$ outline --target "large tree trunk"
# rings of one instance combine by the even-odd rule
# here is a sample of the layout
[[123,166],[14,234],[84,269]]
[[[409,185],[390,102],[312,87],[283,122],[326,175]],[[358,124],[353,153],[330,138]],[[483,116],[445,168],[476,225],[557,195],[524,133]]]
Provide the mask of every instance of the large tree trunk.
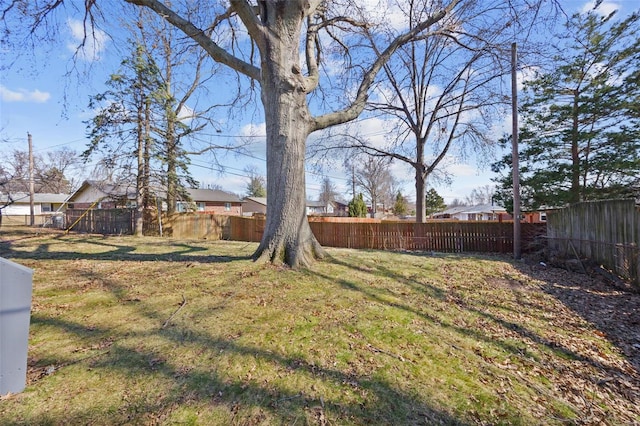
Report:
[[426,208],[425,204],[426,202],[425,175],[422,169],[423,167],[420,165],[415,165],[415,177],[416,199],[416,223],[422,223],[426,222]]
[[268,198],[265,230],[260,244],[254,256],[255,259],[263,258],[275,263],[285,263],[293,267],[306,266],[314,259],[323,256],[322,249],[312,233],[306,215],[305,165],[304,164],[306,140],[310,122],[304,96],[296,92],[280,93],[275,87],[267,88],[263,87],[262,95],[266,113],[267,133],[267,194]]
[[312,232],[308,223],[306,212],[305,165],[306,140],[313,122],[306,103],[306,93],[299,65],[299,47],[301,19],[290,19],[287,14],[302,13],[293,2],[270,11],[266,19],[273,21],[270,28],[275,32],[265,39],[266,48],[262,58],[261,96],[265,111],[267,146],[267,201],[266,225],[260,245],[254,254],[254,259],[264,259],[276,263],[284,263],[292,267],[307,266],[315,259],[323,256],[323,251]]

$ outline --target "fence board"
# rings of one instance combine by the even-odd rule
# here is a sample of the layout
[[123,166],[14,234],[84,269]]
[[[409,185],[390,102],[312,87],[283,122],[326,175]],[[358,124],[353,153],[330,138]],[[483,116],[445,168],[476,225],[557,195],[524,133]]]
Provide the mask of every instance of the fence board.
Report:
[[67,209],[65,213],[67,226],[73,226],[72,230],[76,232],[87,233],[94,233],[108,235],[128,235],[132,234],[135,226],[135,211],[132,209],[94,209],[90,210],[76,209]]
[[551,212],[547,215],[549,247],[555,254],[564,257],[574,257],[576,254],[599,263],[621,276],[632,280],[640,289],[640,209],[632,198],[624,200],[612,200],[594,201],[579,203],[566,208]]

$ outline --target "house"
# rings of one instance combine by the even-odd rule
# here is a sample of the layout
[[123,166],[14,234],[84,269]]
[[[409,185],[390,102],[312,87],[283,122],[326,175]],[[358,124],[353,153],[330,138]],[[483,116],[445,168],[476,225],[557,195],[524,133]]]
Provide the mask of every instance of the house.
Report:
[[315,201],[307,200],[306,205],[306,209],[307,215],[332,215],[334,212],[334,206],[332,202]]
[[249,216],[256,214],[266,214],[267,202],[266,197],[246,197],[243,201],[243,214]]
[[[267,198],[263,197],[245,197],[243,209],[244,214],[249,216],[255,214],[266,214],[267,206]],[[306,205],[306,211],[307,215],[330,215],[335,213],[334,203],[330,202],[325,205],[324,202],[307,200]]]
[[136,189],[135,184],[117,184],[91,180],[85,180],[82,184],[69,198],[67,202],[69,209],[87,209],[91,208],[100,209],[123,208],[133,208],[136,204]]
[[[136,195],[135,184],[116,184],[87,180],[69,198],[68,203],[70,209],[87,209],[134,208],[136,204]],[[197,212],[230,215],[242,215],[242,202],[238,196],[221,190],[205,189],[195,189],[187,188],[186,192],[190,200],[177,200],[177,212],[193,211]],[[155,196],[160,197],[164,196],[165,191],[157,191]]]
[[339,216],[348,216],[349,212],[349,202],[342,200],[335,200],[333,201],[334,209],[334,215]]
[[[27,193],[12,193],[10,194],[0,194],[0,206],[2,209],[2,215],[9,216],[31,215],[30,202],[30,195]],[[57,211],[63,209],[66,201],[69,196],[68,194],[34,193],[34,215],[49,215],[53,214]]]
[[243,202],[237,195],[220,190],[214,189],[194,189],[188,188],[186,191],[191,201],[177,201],[177,212],[193,211],[201,213],[211,213],[215,214],[241,216],[243,213]]
[[508,220],[512,218],[503,207],[489,204],[482,204],[484,205],[466,206],[456,206],[437,213],[432,214],[431,217],[435,219],[451,219],[467,221],[479,221],[502,220]]

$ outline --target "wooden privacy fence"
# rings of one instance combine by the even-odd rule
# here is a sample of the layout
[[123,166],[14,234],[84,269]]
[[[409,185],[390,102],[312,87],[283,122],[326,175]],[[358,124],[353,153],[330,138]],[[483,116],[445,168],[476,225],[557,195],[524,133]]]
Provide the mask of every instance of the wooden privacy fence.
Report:
[[631,279],[640,290],[640,209],[633,199],[582,202],[560,210],[549,212],[547,216],[548,226],[547,230],[548,246],[553,253],[563,257],[584,257],[592,260],[615,272],[620,276]]
[[[406,250],[452,252],[487,252],[508,253],[513,252],[513,222],[435,222],[418,224],[411,222],[377,222],[315,221],[311,219],[309,223],[312,230],[321,245],[329,247],[393,250]],[[230,217],[230,230],[229,239],[234,240],[259,242],[265,226],[265,218]],[[546,224],[523,223],[523,252],[527,251],[533,246],[532,243],[537,237],[545,236]]]
[[230,237],[231,229],[231,216],[223,216],[211,214],[190,214],[186,215],[177,215],[166,223],[170,226],[171,236],[175,238],[187,239],[191,238],[216,240],[227,239],[234,239]]
[[[445,221],[424,223],[363,220],[342,220],[334,221],[327,218],[319,219],[310,218],[309,223],[313,233],[322,246],[365,249],[431,251],[446,252],[478,252],[509,253],[513,252],[513,222],[489,222]],[[145,221],[144,235],[159,235],[159,230],[163,229],[163,235],[183,239],[207,239],[216,240],[223,239],[239,241],[260,242],[267,221],[263,215],[251,218],[210,214],[194,213],[192,214],[177,214],[171,217],[163,215],[160,221],[153,215],[148,216]],[[82,214],[87,212],[72,229],[76,231],[109,234],[132,234],[134,227],[134,210],[68,210],[67,219],[69,224],[73,224]],[[523,252],[528,252],[537,238],[545,235],[547,225],[536,223],[522,223]]]
[[88,210],[80,209],[66,209],[66,222],[70,230],[83,233],[93,233],[109,235],[117,235],[132,234],[135,226],[135,211],[132,209],[92,209]]

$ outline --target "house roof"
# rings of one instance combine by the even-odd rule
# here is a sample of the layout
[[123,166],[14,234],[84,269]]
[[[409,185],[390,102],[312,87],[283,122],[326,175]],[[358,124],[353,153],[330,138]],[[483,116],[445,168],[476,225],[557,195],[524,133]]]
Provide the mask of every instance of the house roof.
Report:
[[121,197],[125,197],[129,199],[135,199],[136,195],[135,185],[121,184],[92,180],[85,180],[82,184],[74,193],[69,196],[69,201],[73,202],[78,194],[80,194],[88,188],[93,187],[104,194],[103,198],[113,197],[117,198]]
[[306,206],[309,207],[319,207],[323,208],[328,206],[323,201],[319,201],[307,200],[306,202]]
[[462,214],[496,213],[505,213],[506,209],[500,206],[493,205],[489,204],[480,204],[482,205],[468,206],[458,206],[450,208],[440,212],[434,213],[434,217],[435,216]]
[[208,202],[227,202],[240,203],[241,199],[237,195],[220,190],[214,189],[195,189],[189,188],[186,190],[193,202]]
[[[68,199],[69,195],[67,194],[39,193],[34,193],[34,203],[64,203]],[[30,197],[28,193],[11,193],[11,198],[13,201],[13,203],[21,204],[26,203],[30,203]],[[9,201],[9,194],[0,194],[0,202],[5,203]]]
[[[69,201],[73,201],[76,195],[81,193],[91,186],[104,194],[103,198],[114,197],[126,197],[129,199],[135,199],[136,193],[135,184],[117,184],[92,180],[87,180],[69,197]],[[187,188],[186,190],[190,198],[195,202],[233,202],[237,203],[241,202],[240,198],[234,194],[219,190],[211,189],[197,189]],[[166,191],[155,191],[156,195],[162,197],[166,196]]]
[[243,200],[245,201],[249,200],[262,205],[266,206],[267,204],[267,198],[265,197],[247,197]]

